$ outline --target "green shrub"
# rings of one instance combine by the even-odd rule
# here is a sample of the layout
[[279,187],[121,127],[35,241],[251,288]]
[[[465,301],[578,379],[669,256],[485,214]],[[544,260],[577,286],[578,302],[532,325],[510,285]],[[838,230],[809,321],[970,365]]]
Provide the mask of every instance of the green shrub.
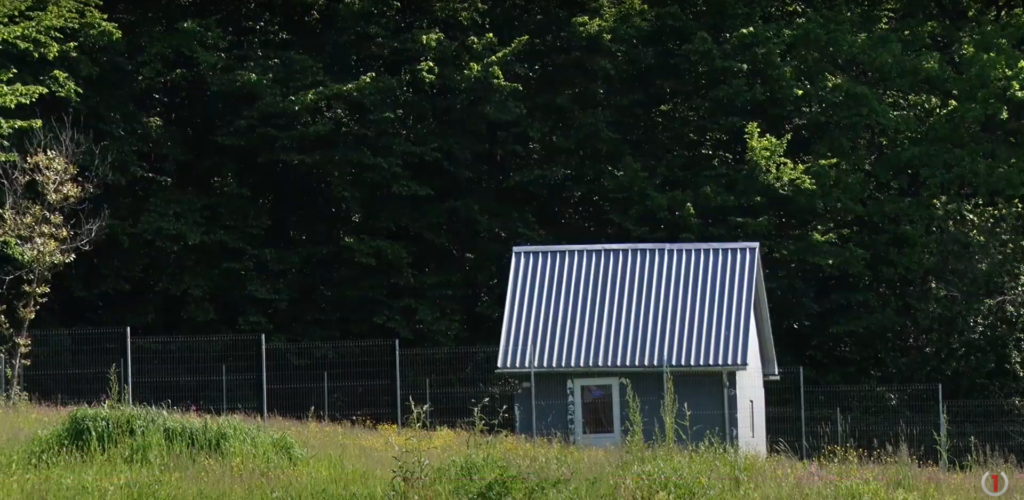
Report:
[[477,452],[472,454],[455,458],[440,469],[435,479],[436,485],[450,488],[451,496],[456,498],[491,499],[495,500],[508,498],[512,498],[514,491],[520,482],[518,477],[508,467],[506,463],[490,453]]
[[453,498],[483,500],[501,500],[511,498],[544,498],[556,496],[556,490],[566,482],[565,478],[525,475],[513,468],[506,458],[494,450],[483,450],[479,449],[469,454],[455,457],[438,468],[431,484],[442,498]]
[[32,461],[38,463],[67,458],[111,457],[131,462],[148,462],[173,455],[194,458],[223,458],[244,456],[248,459],[275,461],[293,461],[302,455],[301,449],[292,438],[243,421],[234,417],[196,417],[148,408],[110,407],[106,408],[80,408],[73,411],[54,429],[36,438],[28,449]]

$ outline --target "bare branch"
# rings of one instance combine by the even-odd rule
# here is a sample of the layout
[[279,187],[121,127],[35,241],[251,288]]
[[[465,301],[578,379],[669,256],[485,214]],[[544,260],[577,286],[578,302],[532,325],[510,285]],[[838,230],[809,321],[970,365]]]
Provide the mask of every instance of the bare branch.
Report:
[[106,152],[102,146],[94,143],[91,134],[82,132],[83,128],[74,126],[71,115],[64,115],[61,120],[51,119],[49,125],[33,130],[24,143],[23,154],[18,156],[23,160],[44,152],[49,152],[76,166],[76,170],[85,187],[93,188],[102,184],[109,179],[109,168],[112,161],[112,155]]
[[60,249],[69,251],[78,250],[88,250],[92,248],[92,242],[101,235],[106,223],[108,215],[105,210],[90,218],[86,218],[78,219],[77,227],[72,233],[72,238]]

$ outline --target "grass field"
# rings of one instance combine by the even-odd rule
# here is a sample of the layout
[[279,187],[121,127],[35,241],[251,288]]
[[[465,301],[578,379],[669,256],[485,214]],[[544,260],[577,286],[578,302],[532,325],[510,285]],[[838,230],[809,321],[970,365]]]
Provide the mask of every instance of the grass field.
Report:
[[[0,405],[0,499],[190,499],[194,498],[239,499],[457,498],[494,499],[516,498],[641,499],[697,498],[704,499],[984,499],[979,483],[984,469],[955,473],[918,467],[909,459],[896,456],[870,461],[836,455],[813,465],[784,457],[754,458],[712,447],[687,451],[668,446],[610,450],[585,449],[512,437],[489,437],[465,431],[373,429],[273,419],[266,424],[237,417],[226,418],[198,417],[131,408],[59,409],[27,405]],[[1024,498],[1024,479],[1016,479],[1016,470],[1004,464],[986,464],[992,471],[1004,470],[1012,482],[1005,498]]]

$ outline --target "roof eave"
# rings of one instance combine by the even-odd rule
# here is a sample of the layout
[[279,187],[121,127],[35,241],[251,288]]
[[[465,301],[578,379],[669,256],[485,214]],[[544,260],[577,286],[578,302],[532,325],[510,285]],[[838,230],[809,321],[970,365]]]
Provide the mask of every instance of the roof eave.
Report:
[[638,243],[614,244],[568,245],[559,245],[517,246],[513,247],[513,253],[530,252],[544,252],[578,250],[620,250],[643,249],[724,249],[749,248],[759,248],[759,242],[724,242],[722,243]]
[[755,281],[755,291],[757,303],[754,312],[754,317],[757,324],[758,337],[762,366],[762,373],[766,376],[774,376],[779,374],[778,366],[771,325],[761,263],[760,252],[757,252],[757,260],[755,268],[757,275]]
[[527,374],[532,372],[536,374],[553,373],[583,373],[606,372],[624,373],[647,372],[662,372],[666,371],[675,373],[686,372],[709,372],[714,373],[743,371],[747,370],[747,366],[703,366],[701,367],[595,367],[571,368],[537,368],[533,369],[525,368],[500,368],[496,369],[496,373],[520,374]]

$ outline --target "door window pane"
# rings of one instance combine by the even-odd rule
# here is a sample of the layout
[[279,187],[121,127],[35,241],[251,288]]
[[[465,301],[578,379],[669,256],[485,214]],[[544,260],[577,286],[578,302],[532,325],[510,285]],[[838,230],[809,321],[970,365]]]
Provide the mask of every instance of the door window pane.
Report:
[[614,409],[612,397],[613,391],[612,385],[589,385],[581,387],[583,434],[614,434]]

